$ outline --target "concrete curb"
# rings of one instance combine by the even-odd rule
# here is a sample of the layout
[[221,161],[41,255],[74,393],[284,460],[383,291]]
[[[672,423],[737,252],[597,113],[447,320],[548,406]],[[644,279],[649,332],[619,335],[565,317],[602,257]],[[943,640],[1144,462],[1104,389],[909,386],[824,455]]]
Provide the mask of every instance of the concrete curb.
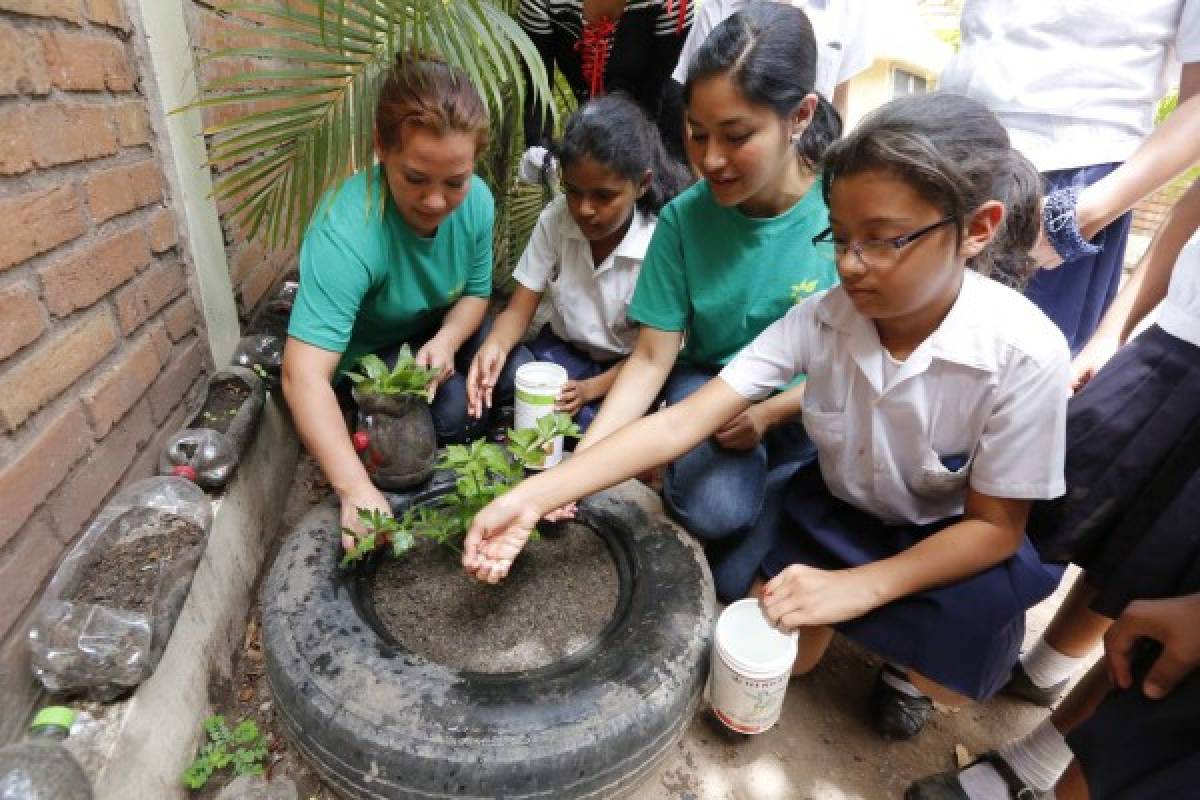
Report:
[[80,757],[93,783],[96,800],[172,800],[187,796],[180,775],[191,761],[202,736],[201,723],[209,712],[208,685],[213,673],[228,674],[252,600],[251,596],[277,528],[299,453],[299,443],[281,397],[268,394],[257,434],[244,456],[237,474],[222,496],[214,501],[214,519],[208,545],[195,575],[189,595],[157,670],[127,701],[94,708],[100,723],[72,748]]

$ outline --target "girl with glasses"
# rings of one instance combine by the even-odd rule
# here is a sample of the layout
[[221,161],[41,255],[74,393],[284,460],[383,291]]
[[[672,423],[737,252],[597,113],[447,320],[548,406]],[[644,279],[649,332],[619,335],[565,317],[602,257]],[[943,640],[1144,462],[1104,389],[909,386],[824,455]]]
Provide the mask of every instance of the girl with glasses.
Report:
[[1038,232],[1039,178],[1031,165],[1011,148],[1004,129],[982,105],[958,96],[935,94],[898,99],[872,114],[848,137],[831,146],[824,162],[822,182],[832,229],[815,240],[835,261],[842,284],[798,304],[764,332],[703,388],[675,406],[639,421],[496,501],[476,517],[463,554],[466,570],[487,581],[502,579],[541,514],[684,452],[798,374],[808,373],[801,418],[818,451],[818,464],[773,471],[762,513],[740,547],[760,564],[749,593],[760,598],[769,620],[785,630],[800,630],[797,674],[815,668],[837,630],[886,661],[871,696],[871,715],[880,734],[907,739],[921,730],[936,700],[951,706],[988,698],[1002,686],[1018,654],[1026,609],[1052,593],[1061,571],[1041,563],[1023,532],[1032,501],[1062,494],[1069,352],[1063,335],[1032,303],[1002,283],[1019,281]]

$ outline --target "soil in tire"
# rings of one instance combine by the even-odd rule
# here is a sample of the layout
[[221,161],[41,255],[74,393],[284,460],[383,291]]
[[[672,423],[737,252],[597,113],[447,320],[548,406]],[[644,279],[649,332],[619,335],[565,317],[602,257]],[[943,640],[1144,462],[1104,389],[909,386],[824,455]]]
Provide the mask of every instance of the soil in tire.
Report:
[[458,551],[422,539],[402,560],[385,559],[376,574],[371,594],[376,612],[385,629],[406,649],[444,666],[478,672],[506,673],[546,666],[578,651],[598,636],[614,615],[618,593],[616,566],[603,540],[588,526],[573,522],[560,526],[563,532],[530,542],[515,563],[508,577],[494,587],[465,576]]

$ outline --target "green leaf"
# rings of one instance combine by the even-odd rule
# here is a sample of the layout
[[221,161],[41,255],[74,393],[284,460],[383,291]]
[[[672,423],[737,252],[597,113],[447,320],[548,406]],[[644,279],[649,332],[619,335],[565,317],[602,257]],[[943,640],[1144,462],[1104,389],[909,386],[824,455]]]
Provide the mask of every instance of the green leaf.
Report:
[[254,743],[260,738],[261,734],[255,721],[251,719],[246,719],[237,725],[232,732],[232,738],[234,742],[240,745],[245,745]]

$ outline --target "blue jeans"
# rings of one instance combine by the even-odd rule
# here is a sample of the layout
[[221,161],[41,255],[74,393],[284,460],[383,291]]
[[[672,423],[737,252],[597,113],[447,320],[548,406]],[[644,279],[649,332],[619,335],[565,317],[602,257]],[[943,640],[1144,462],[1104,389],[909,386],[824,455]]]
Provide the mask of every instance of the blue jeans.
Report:
[[[765,552],[756,555],[756,549],[742,547],[747,533],[762,513],[770,471],[790,466],[794,467],[813,462],[816,451],[797,417],[771,429],[754,449],[744,451],[725,449],[710,438],[671,463],[666,470],[663,492],[666,508],[687,530],[705,542],[719,597],[726,602],[744,595],[758,569]],[[668,377],[662,394],[668,405],[678,403],[710,380],[717,373],[690,365],[677,364]]]
[[[464,342],[455,354],[454,363],[455,372],[438,387],[431,408],[437,439],[439,445],[466,443],[486,435],[498,415],[499,409],[513,403],[516,369],[532,360],[527,350],[518,346],[510,355],[493,389],[493,406],[478,419],[469,416],[467,409],[466,379],[472,360],[491,330],[492,318],[487,316],[476,332]],[[394,365],[398,355],[399,346],[378,354],[388,365]],[[409,343],[414,353],[425,343],[426,339]]]
[[[616,361],[607,364],[594,360],[585,352],[558,337],[547,325],[542,329],[534,340],[527,346],[533,360],[553,362],[563,367],[571,380],[586,380],[601,374],[608,370]],[[585,405],[576,412],[574,418],[581,430],[585,432],[599,410],[600,401],[596,400]],[[514,355],[523,347],[514,348]]]

